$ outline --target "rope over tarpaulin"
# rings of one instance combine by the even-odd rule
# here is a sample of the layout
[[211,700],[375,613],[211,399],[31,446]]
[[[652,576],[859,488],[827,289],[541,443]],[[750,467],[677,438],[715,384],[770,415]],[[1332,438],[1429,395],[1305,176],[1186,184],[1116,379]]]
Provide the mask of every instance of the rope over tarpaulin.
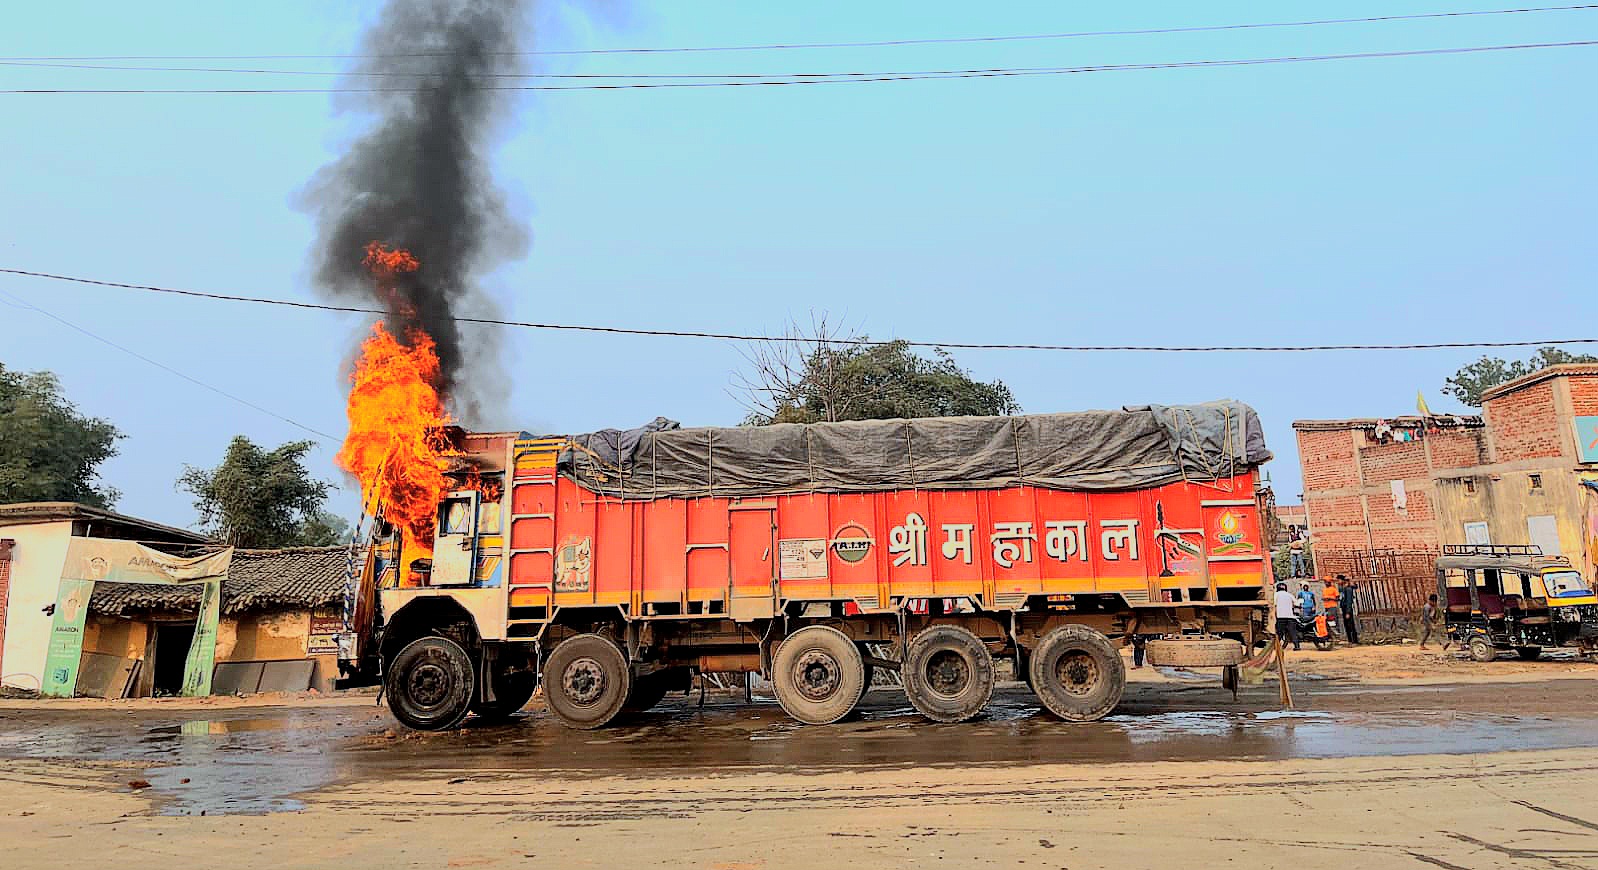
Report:
[[950,417],[687,429],[663,417],[632,430],[605,430],[573,437],[559,456],[559,472],[598,493],[626,499],[751,496],[812,493],[849,493],[912,489],[1001,488],[1022,485],[1073,491],[1102,491],[1147,488],[1182,481],[1211,482],[1270,460],[1257,414],[1248,405],[1231,399],[1192,405],[1127,407],[1120,410],[989,417]]

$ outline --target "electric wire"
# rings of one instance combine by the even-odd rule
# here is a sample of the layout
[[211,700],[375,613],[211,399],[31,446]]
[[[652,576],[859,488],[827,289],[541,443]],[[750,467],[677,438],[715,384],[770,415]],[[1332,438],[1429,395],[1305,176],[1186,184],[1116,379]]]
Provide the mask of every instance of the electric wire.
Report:
[[[1598,39],[1547,43],[1530,43],[1415,50],[1400,50],[1318,55],[1106,65],[1052,68],[1009,68],[969,71],[954,70],[901,74],[848,74],[852,77],[757,80],[685,81],[567,85],[471,85],[471,91],[550,91],[783,86],[1060,75],[1117,71],[1209,68],[1381,58],[1413,57],[1596,46]],[[380,93],[420,93],[443,89],[436,87],[331,87],[317,88],[24,88],[0,90],[0,94],[87,94],[110,95],[149,94],[194,95]]]
[[[886,40],[755,44],[720,46],[659,47],[538,50],[515,52],[497,52],[494,56],[535,56],[738,52],[887,47],[1059,40],[1096,37],[1152,35],[1321,26],[1578,11],[1598,9],[1598,4],[1564,5],[1451,11],[1321,19],[1065,32],[1034,34],[894,39]],[[147,60],[175,61],[343,59],[447,56],[447,52],[420,51],[416,52],[323,54],[161,55],[96,55],[14,56],[0,57],[4,61]]]
[[[299,422],[192,376],[95,333],[52,312],[20,299],[4,291],[0,291],[0,295],[9,299],[18,306],[31,310],[95,340],[149,364],[202,388],[334,443],[339,443],[339,438]],[[317,441],[318,446],[326,446]]]
[[[981,350],[1021,350],[1074,352],[1134,352],[1173,353],[1262,352],[1397,351],[1445,349],[1534,347],[1554,345],[1598,344],[1598,337],[1588,337],[1522,340],[1296,345],[1101,345],[1021,343],[997,343],[841,337],[824,339],[825,343],[860,346],[880,346],[900,343],[913,347]],[[493,318],[457,316],[448,319],[461,323],[553,331],[750,342],[811,344],[819,340],[811,337],[686,330],[656,329],[509,320]],[[238,295],[77,277],[36,271],[0,268],[1,274],[204,299],[346,313],[386,316],[390,313],[380,308],[338,305]]]

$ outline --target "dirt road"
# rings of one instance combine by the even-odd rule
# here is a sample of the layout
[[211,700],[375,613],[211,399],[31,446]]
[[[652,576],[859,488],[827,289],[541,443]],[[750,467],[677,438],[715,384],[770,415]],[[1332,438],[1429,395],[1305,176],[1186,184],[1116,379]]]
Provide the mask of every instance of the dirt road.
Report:
[[347,784],[313,793],[299,812],[197,818],[154,815],[145,799],[118,787],[128,771],[95,764],[63,768],[35,761],[8,764],[0,778],[0,839],[13,847],[6,864],[19,870],[105,863],[120,867],[648,867],[735,868],[1035,866],[1081,868],[1244,866],[1293,867],[1598,868],[1598,814],[1583,796],[1598,793],[1598,765],[1581,753],[1529,752],[1471,756],[1420,756],[1276,762],[1175,762],[975,768],[863,769],[846,778],[760,772],[618,776],[577,780],[525,772],[423,772],[412,778]]
[[150,702],[0,702],[0,842],[19,845],[2,866],[26,868],[104,860],[121,866],[340,867],[663,866],[716,868],[974,866],[1111,867],[1239,865],[1348,868],[1354,866],[1598,868],[1598,669],[1559,661],[1367,683],[1325,673],[1359,665],[1356,651],[1295,661],[1298,712],[1281,714],[1272,686],[1250,687],[1236,702],[1209,677],[1144,670],[1114,718],[1089,725],[1064,725],[1042,715],[1020,685],[1004,686],[986,719],[961,725],[929,725],[891,691],[872,692],[859,718],[825,728],[794,727],[770,701],[746,706],[740,698],[678,699],[621,727],[588,733],[565,730],[537,711],[506,724],[428,736],[403,732],[369,696]]

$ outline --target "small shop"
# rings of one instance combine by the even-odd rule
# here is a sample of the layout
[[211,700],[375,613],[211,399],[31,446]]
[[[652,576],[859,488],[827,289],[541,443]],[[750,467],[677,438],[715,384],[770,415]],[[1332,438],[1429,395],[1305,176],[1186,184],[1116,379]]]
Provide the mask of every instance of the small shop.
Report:
[[[82,548],[96,550],[82,570],[69,557],[58,607],[60,633],[53,637],[45,693],[111,698],[331,690],[338,676],[338,636],[342,632],[348,553],[343,547],[272,550],[227,550],[182,560],[140,547],[143,553],[114,553],[131,545],[116,541],[113,548],[87,543]],[[167,580],[129,579],[131,572],[107,570],[107,564],[140,565],[167,576]],[[70,574],[104,574],[106,579],[80,579]],[[75,653],[76,672],[69,671]]]

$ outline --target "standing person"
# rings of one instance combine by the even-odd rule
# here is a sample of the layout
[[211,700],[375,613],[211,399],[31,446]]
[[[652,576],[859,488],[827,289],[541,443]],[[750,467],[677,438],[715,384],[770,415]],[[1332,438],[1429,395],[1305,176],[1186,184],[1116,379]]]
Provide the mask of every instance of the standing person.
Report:
[[1308,582],[1300,584],[1299,591],[1297,597],[1301,617],[1307,619],[1314,619],[1318,612],[1317,601],[1316,597],[1309,587]]
[[1443,650],[1448,650],[1451,644],[1451,638],[1447,635],[1446,630],[1437,627],[1437,623],[1441,614],[1437,594],[1430,594],[1422,612],[1422,626],[1420,642],[1420,649],[1426,649],[1427,642],[1435,631],[1444,638]]
[[1274,609],[1278,642],[1284,644],[1291,640],[1295,651],[1300,650],[1300,642],[1297,630],[1297,621],[1294,614],[1295,598],[1289,591],[1285,582],[1277,582],[1274,597]]
[[1147,640],[1144,635],[1136,634],[1132,636],[1133,656],[1133,669],[1139,669],[1143,667],[1146,655],[1146,648]]
[[1334,638],[1337,629],[1343,617],[1343,612],[1341,606],[1341,594],[1347,581],[1347,576],[1338,574],[1334,580],[1324,583],[1322,591],[1323,609],[1327,620],[1329,635]]
[[1357,618],[1357,588],[1355,583],[1339,574],[1339,578],[1344,584],[1340,598],[1343,623],[1348,641],[1351,645],[1359,645]]
[[1295,530],[1290,541],[1290,559],[1291,577],[1300,578],[1305,575],[1304,546],[1302,531]]

